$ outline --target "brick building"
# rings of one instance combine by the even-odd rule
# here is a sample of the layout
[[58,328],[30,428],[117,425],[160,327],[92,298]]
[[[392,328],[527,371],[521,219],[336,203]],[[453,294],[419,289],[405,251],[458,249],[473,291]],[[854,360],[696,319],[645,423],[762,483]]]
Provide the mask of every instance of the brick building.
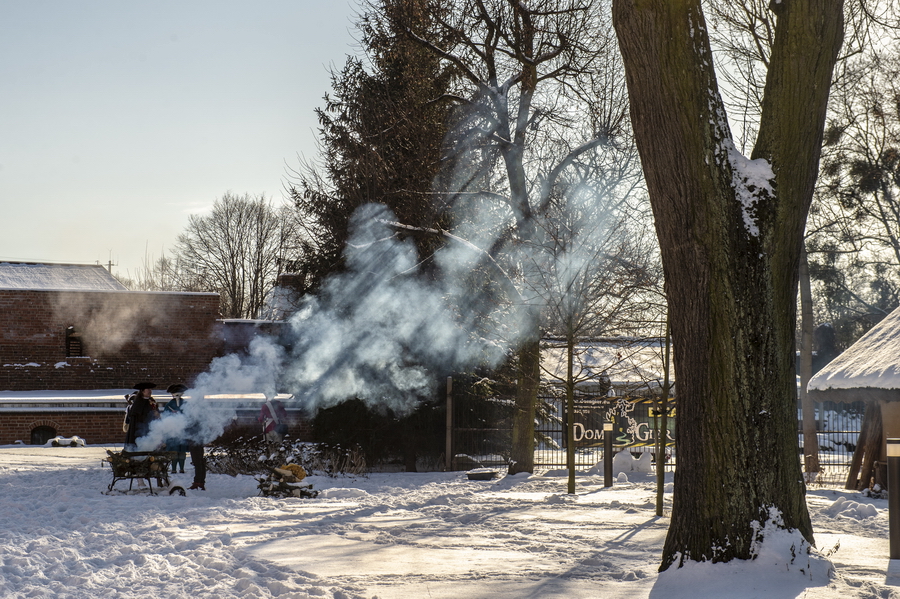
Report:
[[126,289],[100,266],[0,263],[0,389],[12,391],[66,389],[71,390],[129,388],[138,380],[177,381],[190,380],[205,369],[222,348],[222,336],[218,332],[219,296],[215,293],[135,292]]
[[[219,296],[215,293],[150,292],[128,291],[101,266],[27,263],[0,263],[0,445],[16,442],[41,443],[55,436],[79,436],[91,443],[121,443],[121,427],[125,405],[124,396],[137,381],[152,380],[163,390],[172,382],[191,383],[216,357],[237,349],[258,333],[269,334],[278,327],[271,322],[219,320]],[[245,398],[238,414],[248,426],[261,398]]]

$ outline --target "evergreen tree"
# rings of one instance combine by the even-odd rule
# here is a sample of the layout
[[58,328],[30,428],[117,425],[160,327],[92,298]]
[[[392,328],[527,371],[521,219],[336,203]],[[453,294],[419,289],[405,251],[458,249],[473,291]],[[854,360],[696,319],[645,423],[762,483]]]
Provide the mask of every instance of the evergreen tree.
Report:
[[[343,270],[343,249],[349,236],[348,227],[352,213],[360,206],[372,202],[387,205],[401,222],[418,227],[434,227],[442,212],[432,190],[440,183],[442,145],[451,109],[443,99],[454,73],[392,25],[399,20],[412,24],[417,34],[438,43],[432,32],[428,14],[422,10],[422,0],[373,0],[358,24],[365,57],[349,57],[342,71],[332,73],[332,93],[325,96],[325,106],[317,110],[320,126],[322,158],[321,171],[307,164],[289,191],[297,209],[303,233],[304,263],[307,290],[316,289],[327,274]],[[426,254],[431,251],[438,237],[417,238],[420,249]]]

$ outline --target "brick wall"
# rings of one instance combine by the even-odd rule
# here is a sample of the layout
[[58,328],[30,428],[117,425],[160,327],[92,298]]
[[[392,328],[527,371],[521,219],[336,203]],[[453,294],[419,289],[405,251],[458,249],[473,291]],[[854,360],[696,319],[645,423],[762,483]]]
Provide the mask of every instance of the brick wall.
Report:
[[[217,319],[219,315],[219,295],[211,293],[179,293],[157,292],[0,290],[0,390],[24,390],[130,388],[139,380],[152,380],[162,387],[174,382],[190,383],[222,351],[223,342]],[[83,356],[67,356],[67,327],[73,327],[81,343]]]
[[[283,324],[266,321],[219,320],[219,295],[211,293],[179,293],[157,292],[0,290],[0,391],[130,389],[137,381],[150,380],[156,383],[162,400],[168,398],[161,390],[171,383],[180,382],[190,385],[198,374],[206,370],[213,358],[246,347],[255,335],[278,336]],[[125,405],[123,399],[121,409],[79,409],[42,411],[43,406],[35,407],[33,411],[0,409],[0,444],[11,444],[18,440],[30,444],[32,431],[41,426],[49,427],[62,437],[78,436],[91,444],[123,443],[125,437],[121,429]],[[241,410],[227,433],[258,434],[260,427],[256,420],[258,410]],[[291,434],[296,438],[309,439],[309,422],[298,413],[290,413]],[[67,330],[73,326],[84,355],[67,357]]]
[[32,412],[1,413],[2,425],[0,425],[0,444],[11,444],[20,439],[26,444],[30,443],[32,430],[40,426],[46,426],[55,430],[57,435],[64,437],[78,436],[90,443],[122,443],[125,438],[122,432],[123,412]]

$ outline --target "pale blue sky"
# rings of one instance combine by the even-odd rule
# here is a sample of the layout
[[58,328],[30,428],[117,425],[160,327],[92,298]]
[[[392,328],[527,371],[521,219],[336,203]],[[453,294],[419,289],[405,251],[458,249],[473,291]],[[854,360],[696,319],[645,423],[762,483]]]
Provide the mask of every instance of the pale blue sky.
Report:
[[206,209],[225,192],[264,194],[281,203],[287,168],[299,166],[298,156],[315,157],[315,110],[330,87],[328,67],[342,68],[346,55],[358,52],[354,24],[357,0],[274,0],[242,1],[0,0],[0,261],[114,262],[113,272],[134,273],[148,255],[154,259],[171,246],[192,213]]

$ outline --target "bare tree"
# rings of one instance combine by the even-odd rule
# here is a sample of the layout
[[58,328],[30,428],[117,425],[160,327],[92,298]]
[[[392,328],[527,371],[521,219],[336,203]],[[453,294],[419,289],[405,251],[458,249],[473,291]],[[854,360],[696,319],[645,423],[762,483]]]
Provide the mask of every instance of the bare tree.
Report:
[[221,294],[222,315],[228,318],[257,318],[263,307],[266,294],[287,262],[291,257],[296,235],[290,213],[284,208],[273,207],[263,195],[252,197],[248,194],[238,196],[228,192],[216,201],[210,213],[206,215],[192,215],[184,232],[180,235],[172,257],[181,274],[205,291],[215,291]]
[[535,241],[542,250],[532,256],[532,271],[527,279],[529,288],[540,297],[544,307],[542,322],[550,334],[564,340],[566,347],[566,370],[562,382],[566,390],[568,493],[575,493],[575,444],[574,433],[576,384],[589,379],[575,369],[579,341],[584,338],[635,333],[635,325],[646,319],[650,306],[644,299],[661,281],[655,247],[647,237],[646,223],[633,220],[635,198],[602,196],[596,198],[595,179],[587,179],[575,185],[566,186],[551,197],[548,207],[537,220],[541,232]]
[[[502,262],[521,292],[528,288],[524,280],[539,227],[536,219],[550,208],[552,192],[565,174],[589,165],[606,180],[640,180],[627,123],[623,76],[610,27],[602,12],[605,3],[580,0],[541,0],[517,3],[507,0],[460,0],[447,12],[437,0],[428,3],[442,43],[418,36],[413,27],[403,25],[408,35],[457,70],[459,87],[448,95],[461,109],[460,125],[451,133],[450,144],[458,168],[446,203],[456,217],[455,230],[484,249],[489,259]],[[511,472],[533,471],[534,417],[540,371],[540,299],[524,293],[513,293],[506,298],[523,314],[526,330],[517,349],[517,405],[514,424]]]
[[[745,153],[758,132],[767,73],[775,37],[776,23],[775,14],[770,8],[771,0],[742,0],[733,2],[704,1],[703,5],[710,25],[710,39],[724,104],[729,113],[736,145]],[[882,0],[856,0],[844,3],[845,37],[834,74],[833,88],[839,96],[841,89],[853,90],[857,62],[860,57],[869,54],[880,45],[889,46],[885,41],[898,24],[898,8],[894,2]]]
[[823,156],[823,167],[810,224],[807,243],[811,261],[811,274],[818,284],[821,310],[831,318],[841,342],[847,346],[900,302],[900,149],[900,54],[894,48],[862,57],[847,71],[854,73],[852,85],[839,87],[832,104]]
[[183,264],[163,253],[159,258],[154,261],[149,256],[145,257],[143,264],[134,274],[134,278],[124,277],[117,277],[128,289],[150,291],[203,291],[203,285],[189,272],[184,269]]

